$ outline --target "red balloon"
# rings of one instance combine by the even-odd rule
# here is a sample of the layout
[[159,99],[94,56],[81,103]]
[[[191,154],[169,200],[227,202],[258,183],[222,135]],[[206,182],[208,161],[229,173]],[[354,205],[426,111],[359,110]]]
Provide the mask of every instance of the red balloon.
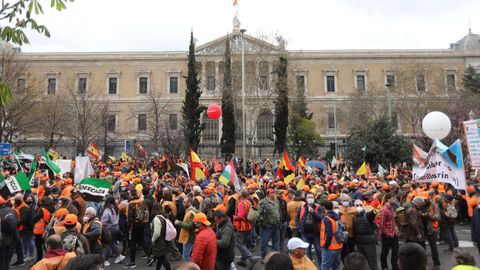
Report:
[[222,114],[221,107],[219,105],[215,104],[212,104],[208,106],[207,110],[207,114],[210,119],[215,120],[219,118]]

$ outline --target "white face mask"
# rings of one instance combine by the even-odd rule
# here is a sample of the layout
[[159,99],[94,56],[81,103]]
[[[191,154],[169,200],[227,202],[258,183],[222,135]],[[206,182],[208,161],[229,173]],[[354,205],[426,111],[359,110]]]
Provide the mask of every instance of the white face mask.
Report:
[[359,213],[363,211],[363,207],[359,207],[361,206],[357,207],[356,206],[356,211]]
[[342,201],[342,205],[345,207],[348,207],[349,206],[349,202],[348,201],[344,201],[343,203]]
[[314,203],[314,199],[313,198],[309,198],[308,200],[307,198],[307,203],[309,204],[313,204]]
[[84,216],[83,218],[83,222],[86,223],[91,219],[87,216]]
[[339,215],[340,211],[339,213],[339,209],[334,209],[333,212],[338,215]]

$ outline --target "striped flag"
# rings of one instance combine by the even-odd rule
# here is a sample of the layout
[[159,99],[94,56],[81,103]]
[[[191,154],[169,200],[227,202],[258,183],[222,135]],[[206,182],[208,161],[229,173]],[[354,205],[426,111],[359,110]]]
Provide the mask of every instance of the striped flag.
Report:
[[100,158],[100,152],[98,148],[95,144],[92,143],[88,146],[87,153],[92,159],[97,160]]
[[237,176],[233,162],[230,160],[228,164],[225,168],[220,177],[219,181],[225,185],[229,185],[229,183],[230,183],[234,184],[236,191],[240,190],[241,188],[239,182],[238,176]]
[[306,161],[305,163],[305,158],[302,156],[300,156],[297,163],[298,173],[302,175],[304,174],[305,167]]
[[190,150],[190,164],[191,172],[190,174],[191,180],[197,180],[206,178],[206,175],[204,171],[205,167],[204,165],[196,153],[191,149]]
[[287,151],[284,151],[283,156],[280,167],[278,169],[278,174],[281,179],[283,179],[286,184],[289,184],[295,177],[295,168],[291,163],[289,159]]
[[58,151],[56,151],[52,146],[47,152],[47,153],[53,161],[58,160],[56,159],[60,159],[60,155]]
[[84,178],[79,184],[79,191],[83,194],[86,201],[96,202],[100,202],[108,193],[112,185],[111,181],[95,178]]

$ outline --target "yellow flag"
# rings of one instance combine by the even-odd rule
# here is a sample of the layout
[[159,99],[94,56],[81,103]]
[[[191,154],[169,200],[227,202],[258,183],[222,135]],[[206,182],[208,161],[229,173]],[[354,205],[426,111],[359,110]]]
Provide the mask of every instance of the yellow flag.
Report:
[[203,170],[202,170],[204,167],[201,160],[195,152],[191,149],[190,152],[190,158],[191,176],[192,180],[204,179],[207,177],[206,176]]
[[357,171],[356,175],[365,175],[366,173],[366,162],[364,161],[360,168]]
[[122,152],[121,155],[121,159],[125,161],[131,160],[130,159],[130,157],[124,152]]
[[303,189],[304,184],[305,186],[304,180],[302,177],[298,182],[296,186],[297,190],[299,190]]

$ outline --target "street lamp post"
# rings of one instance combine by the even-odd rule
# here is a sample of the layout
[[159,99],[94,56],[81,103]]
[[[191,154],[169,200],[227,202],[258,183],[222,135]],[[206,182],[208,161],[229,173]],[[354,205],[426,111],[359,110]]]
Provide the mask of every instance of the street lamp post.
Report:
[[246,163],[246,121],[245,102],[245,95],[246,97],[245,88],[245,55],[244,46],[245,42],[244,37],[244,33],[247,31],[244,29],[240,29],[242,41],[241,50],[241,73],[242,79],[241,78],[242,98],[242,158],[245,165]]

